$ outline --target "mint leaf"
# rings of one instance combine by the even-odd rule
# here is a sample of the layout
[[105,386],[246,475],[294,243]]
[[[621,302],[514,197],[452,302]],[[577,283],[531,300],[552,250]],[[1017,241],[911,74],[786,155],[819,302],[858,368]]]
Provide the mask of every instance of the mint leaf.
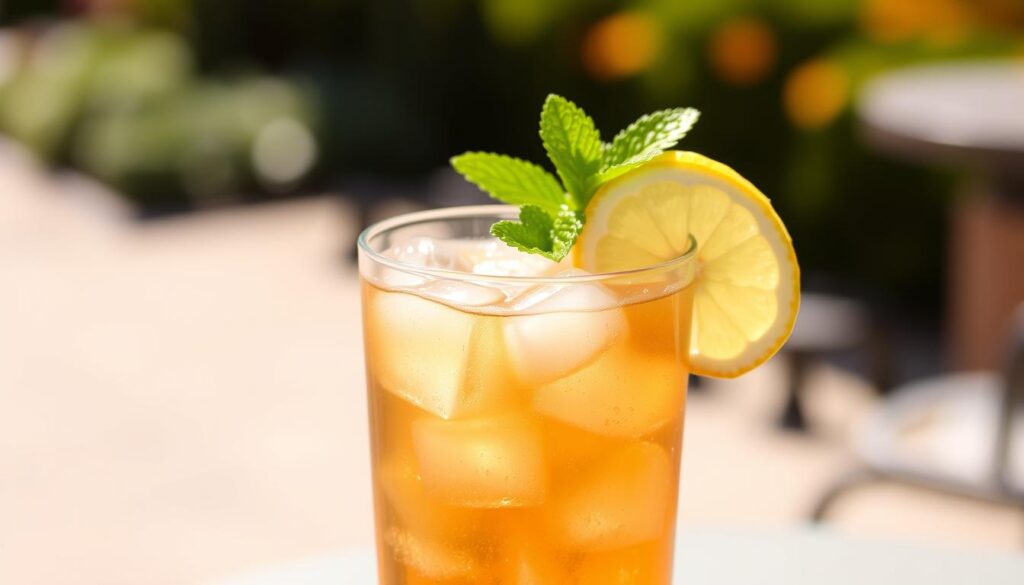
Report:
[[568,209],[563,209],[554,219],[551,232],[552,248],[552,254],[548,257],[556,261],[560,261],[569,253],[584,225],[584,216],[582,212],[575,211]]
[[603,144],[592,119],[572,102],[554,94],[550,94],[545,101],[542,110],[540,124],[540,135],[545,149],[565,187],[572,197],[575,209],[584,210],[597,185],[597,175],[602,169]]
[[688,133],[699,117],[699,112],[692,108],[674,108],[655,112],[641,117],[616,135],[612,143],[605,146],[603,157],[603,171],[621,166],[634,166],[646,161],[671,148]]
[[560,261],[568,254],[575,242],[583,226],[583,213],[564,208],[553,217],[538,207],[527,204],[520,209],[519,221],[505,220],[495,223],[491,228],[491,234],[513,247],[525,252],[542,255],[556,262]]
[[499,154],[480,152],[469,152],[452,158],[450,162],[454,168],[468,180],[495,198],[506,203],[516,205],[535,205],[554,215],[568,202],[566,194],[554,176],[535,164],[519,159]]
[[495,223],[491,228],[490,233],[509,245],[522,251],[551,257],[552,249],[552,230],[554,223],[553,219],[541,208],[530,205],[525,205],[520,209],[519,221],[503,220]]

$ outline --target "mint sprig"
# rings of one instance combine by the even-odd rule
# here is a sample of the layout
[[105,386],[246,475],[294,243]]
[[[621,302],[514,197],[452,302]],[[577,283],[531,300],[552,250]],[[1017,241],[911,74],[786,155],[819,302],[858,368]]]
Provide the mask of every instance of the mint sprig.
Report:
[[602,168],[603,145],[593,120],[580,108],[565,98],[552,94],[546,99],[542,108],[540,123],[540,135],[545,150],[577,209],[584,209],[597,185],[597,176]]
[[500,201],[520,206],[519,221],[505,220],[495,223],[490,230],[493,235],[512,247],[559,261],[569,253],[583,226],[585,208],[601,184],[655,157],[676,144],[692,127],[700,116],[696,109],[688,108],[662,110],[643,116],[617,134],[611,143],[602,142],[594,121],[578,106],[565,98],[552,94],[544,101],[540,122],[540,137],[559,179],[535,164],[505,155],[481,152],[468,152],[450,159],[452,166],[468,180]]

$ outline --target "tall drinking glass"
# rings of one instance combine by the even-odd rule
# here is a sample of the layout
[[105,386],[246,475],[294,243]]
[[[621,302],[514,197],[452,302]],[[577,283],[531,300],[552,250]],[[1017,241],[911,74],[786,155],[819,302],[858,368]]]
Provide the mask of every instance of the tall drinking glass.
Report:
[[623,272],[592,274],[510,249],[488,234],[494,221],[517,217],[515,207],[481,206],[412,213],[368,227],[359,240],[379,576],[381,584],[582,584],[621,583],[663,585],[670,583],[686,387],[695,249],[663,264]]

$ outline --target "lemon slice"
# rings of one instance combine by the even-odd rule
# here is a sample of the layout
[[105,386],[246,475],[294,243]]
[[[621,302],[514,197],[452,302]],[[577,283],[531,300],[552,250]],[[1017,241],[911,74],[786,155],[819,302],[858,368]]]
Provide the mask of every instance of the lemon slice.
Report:
[[588,206],[586,224],[577,244],[576,263],[589,270],[603,272],[633,269],[667,261],[687,251],[691,234],[698,244],[691,338],[690,365],[695,374],[731,378],[755,368],[776,353],[792,331],[799,305],[799,270],[790,236],[763,193],[730,168],[696,153],[669,151],[601,186]]

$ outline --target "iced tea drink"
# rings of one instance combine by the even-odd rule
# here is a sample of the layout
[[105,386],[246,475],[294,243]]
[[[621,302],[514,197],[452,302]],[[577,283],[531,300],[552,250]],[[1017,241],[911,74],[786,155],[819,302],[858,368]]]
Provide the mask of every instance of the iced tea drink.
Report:
[[693,262],[688,255],[652,268],[600,276],[515,251],[487,235],[486,227],[516,210],[490,206],[415,214],[372,227],[361,237],[360,252],[379,574],[381,584],[667,584],[671,581],[674,532],[687,378]]

